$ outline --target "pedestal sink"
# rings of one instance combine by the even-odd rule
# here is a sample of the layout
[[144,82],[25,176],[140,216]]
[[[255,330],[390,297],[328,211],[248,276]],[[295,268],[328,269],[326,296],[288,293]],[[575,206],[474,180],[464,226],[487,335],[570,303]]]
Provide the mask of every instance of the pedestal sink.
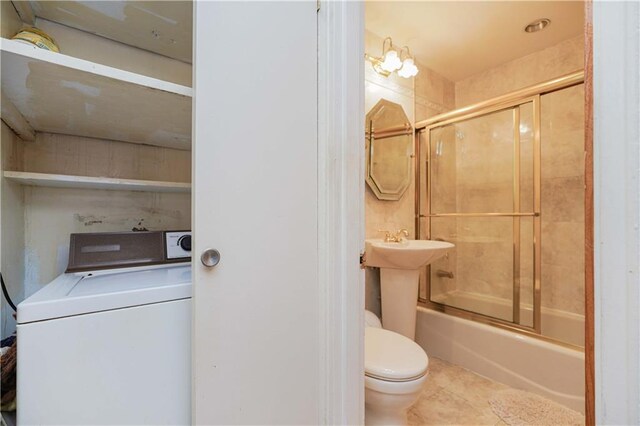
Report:
[[381,239],[370,239],[365,241],[366,259],[367,266],[380,268],[382,313],[382,320],[384,328],[401,334],[413,340],[415,336],[416,314],[416,302],[419,284],[420,268],[437,260],[445,255],[454,245],[448,242],[425,240],[406,240],[399,242],[386,242]]

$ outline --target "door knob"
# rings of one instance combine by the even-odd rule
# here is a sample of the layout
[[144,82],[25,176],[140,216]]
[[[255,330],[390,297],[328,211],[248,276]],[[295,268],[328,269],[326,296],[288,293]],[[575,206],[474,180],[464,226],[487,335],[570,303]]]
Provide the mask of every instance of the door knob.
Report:
[[218,250],[209,248],[204,251],[201,255],[201,261],[204,266],[208,267],[212,267],[216,266],[219,262],[221,256]]

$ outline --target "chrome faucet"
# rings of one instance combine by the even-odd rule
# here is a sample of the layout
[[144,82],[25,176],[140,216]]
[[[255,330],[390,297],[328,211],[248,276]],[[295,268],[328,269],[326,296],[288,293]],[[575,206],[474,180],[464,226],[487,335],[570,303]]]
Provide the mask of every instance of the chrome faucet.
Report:
[[409,231],[403,228],[399,230],[394,234],[389,231],[385,230],[379,230],[379,232],[384,232],[385,236],[384,241],[387,242],[392,242],[399,243],[405,241],[406,237],[410,236],[409,235]]

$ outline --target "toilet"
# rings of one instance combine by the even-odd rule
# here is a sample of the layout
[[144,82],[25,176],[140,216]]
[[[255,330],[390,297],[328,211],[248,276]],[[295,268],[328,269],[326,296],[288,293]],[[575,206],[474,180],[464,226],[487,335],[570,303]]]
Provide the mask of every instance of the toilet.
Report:
[[424,350],[412,340],[402,335],[382,328],[380,320],[371,312],[365,310],[365,425],[407,425],[407,410],[417,401],[428,374],[428,357]]

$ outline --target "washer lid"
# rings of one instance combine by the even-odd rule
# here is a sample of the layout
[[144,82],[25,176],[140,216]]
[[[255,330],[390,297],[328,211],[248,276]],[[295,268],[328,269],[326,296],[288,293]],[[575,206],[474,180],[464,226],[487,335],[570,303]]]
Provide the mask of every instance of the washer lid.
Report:
[[183,264],[153,266],[103,271],[90,271],[82,273],[65,273],[18,305],[17,320],[19,324],[123,308],[182,299],[191,297],[191,265]]
[[416,343],[403,335],[380,328],[366,327],[365,332],[365,375],[387,381],[406,381],[421,377],[426,373],[428,366],[428,357],[424,350]]

